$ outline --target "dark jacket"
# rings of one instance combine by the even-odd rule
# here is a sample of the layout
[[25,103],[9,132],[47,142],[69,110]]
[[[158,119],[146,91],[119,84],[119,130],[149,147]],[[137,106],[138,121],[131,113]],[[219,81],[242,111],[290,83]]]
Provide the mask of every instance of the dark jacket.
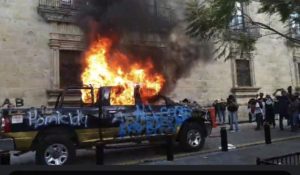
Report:
[[278,96],[276,97],[278,101],[278,110],[279,114],[284,116],[287,117],[288,117],[288,110],[290,102],[288,97],[286,96]]
[[222,111],[226,111],[226,102],[221,102],[220,105],[220,110]]
[[248,109],[250,109],[251,113],[254,113],[255,112],[256,104],[256,99],[253,99],[253,98],[249,100],[248,103]]
[[268,117],[274,117],[275,116],[274,105],[274,101],[272,99],[268,99],[268,101],[267,99],[265,103],[266,115]]
[[298,113],[299,111],[299,100],[297,99],[295,100],[289,104],[289,109],[288,107],[289,115],[295,114],[293,113]]
[[236,101],[237,100],[232,99],[228,99],[227,102],[227,107],[228,111],[233,112],[239,111],[238,110],[239,106]]

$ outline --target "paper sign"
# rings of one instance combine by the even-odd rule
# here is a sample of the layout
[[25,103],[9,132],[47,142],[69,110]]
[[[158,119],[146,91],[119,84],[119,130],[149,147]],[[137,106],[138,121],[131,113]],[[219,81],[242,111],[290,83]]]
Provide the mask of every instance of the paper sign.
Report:
[[[236,149],[236,146],[232,145],[233,144],[228,144],[228,150]],[[220,151],[222,148],[223,147],[219,147]]]
[[21,115],[14,115],[16,116],[12,116],[12,124],[18,124],[23,123],[23,116]]

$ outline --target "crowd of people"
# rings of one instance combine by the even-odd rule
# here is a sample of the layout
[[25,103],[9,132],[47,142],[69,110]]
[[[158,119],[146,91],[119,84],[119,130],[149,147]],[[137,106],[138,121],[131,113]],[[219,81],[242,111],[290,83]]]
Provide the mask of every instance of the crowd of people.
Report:
[[[252,98],[248,101],[249,119],[250,122],[256,121],[256,126],[255,130],[260,130],[266,123],[276,128],[275,115],[279,116],[279,126],[280,130],[284,130],[283,120],[287,120],[287,125],[291,127],[291,132],[296,132],[300,125],[300,93],[292,93],[292,87],[288,87],[287,91],[286,89],[277,89],[272,95],[274,96],[269,95],[265,95],[261,93],[254,98]],[[235,132],[239,131],[238,116],[238,112],[239,106],[234,96],[230,95],[226,101],[222,99],[220,100],[216,100],[213,105],[215,108],[218,119],[219,124],[225,124],[226,120],[226,109],[228,112],[228,121],[230,125],[230,131]]]

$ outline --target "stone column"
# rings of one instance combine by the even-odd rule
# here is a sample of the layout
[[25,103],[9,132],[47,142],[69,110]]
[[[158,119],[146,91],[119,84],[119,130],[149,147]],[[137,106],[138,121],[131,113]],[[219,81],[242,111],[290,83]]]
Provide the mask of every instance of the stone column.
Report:
[[57,47],[53,48],[52,49],[53,58],[52,56],[53,64],[53,85],[52,89],[59,89],[60,85],[59,76],[60,78],[59,62],[59,48],[55,48]]

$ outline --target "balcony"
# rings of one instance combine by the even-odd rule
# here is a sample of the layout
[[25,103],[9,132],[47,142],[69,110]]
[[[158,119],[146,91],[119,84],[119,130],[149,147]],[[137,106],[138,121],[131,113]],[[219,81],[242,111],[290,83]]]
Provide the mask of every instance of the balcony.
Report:
[[242,24],[232,27],[229,28],[227,34],[226,32],[226,36],[228,39],[235,40],[240,40],[241,38],[241,36],[247,36],[254,39],[257,39],[261,37],[260,30],[261,29],[257,26],[253,25],[249,23],[244,23],[246,24]]
[[78,13],[79,11],[79,7],[78,3],[75,3],[75,0],[39,0],[38,11],[39,14],[48,22],[57,22],[72,23],[75,21],[75,17]]
[[[300,25],[298,24],[294,26],[291,26],[290,29],[290,37],[294,38],[295,39],[300,40]],[[293,46],[295,46],[299,47],[300,45],[300,44],[299,44],[295,42],[288,41],[288,43],[292,45]]]

